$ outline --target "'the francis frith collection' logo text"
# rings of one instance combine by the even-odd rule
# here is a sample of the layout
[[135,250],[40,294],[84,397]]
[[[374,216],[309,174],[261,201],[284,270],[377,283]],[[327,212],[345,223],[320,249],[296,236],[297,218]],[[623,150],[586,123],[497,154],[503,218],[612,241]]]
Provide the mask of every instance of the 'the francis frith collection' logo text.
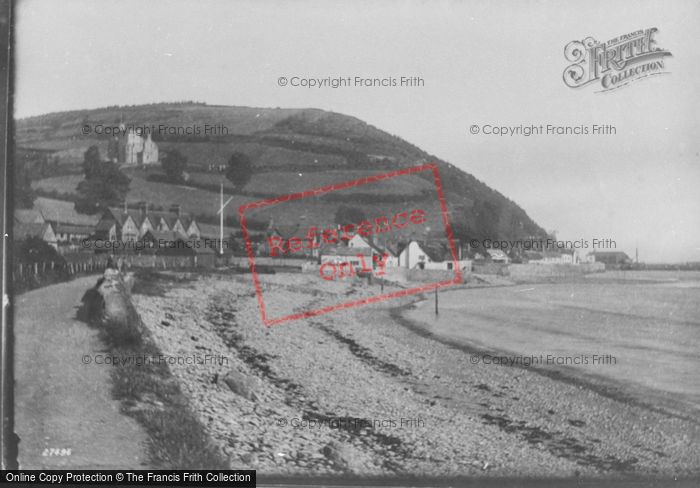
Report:
[[657,28],[649,28],[623,35],[602,43],[591,37],[586,38],[581,41],[572,41],[565,46],[564,53],[567,61],[573,63],[564,70],[563,77],[565,84],[572,88],[579,88],[599,80],[602,92],[613,90],[650,76],[667,73],[664,57],[671,56],[670,52],[657,46],[654,38]]

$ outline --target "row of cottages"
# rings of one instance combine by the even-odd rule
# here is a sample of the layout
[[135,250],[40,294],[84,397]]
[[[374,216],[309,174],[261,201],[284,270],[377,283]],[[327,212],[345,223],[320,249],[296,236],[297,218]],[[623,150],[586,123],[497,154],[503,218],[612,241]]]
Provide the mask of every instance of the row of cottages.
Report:
[[170,240],[175,236],[192,239],[201,239],[201,232],[199,226],[195,219],[181,212],[179,205],[173,205],[168,212],[158,211],[149,211],[147,205],[140,205],[138,209],[120,208],[108,208],[96,226],[95,231],[95,237],[106,240],[127,242],[141,239],[148,233],[156,237],[161,236]]
[[16,209],[14,213],[14,236],[15,240],[21,240],[29,236],[41,238],[61,253],[69,252],[80,248],[80,244],[82,240],[92,235],[97,220],[95,217],[78,214],[73,207],[72,202],[65,202],[39,197],[35,202],[33,209]]

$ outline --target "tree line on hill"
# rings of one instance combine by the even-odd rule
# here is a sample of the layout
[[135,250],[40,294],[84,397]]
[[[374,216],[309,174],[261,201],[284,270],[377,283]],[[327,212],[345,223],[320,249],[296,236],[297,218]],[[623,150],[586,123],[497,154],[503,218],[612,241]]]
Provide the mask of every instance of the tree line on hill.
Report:
[[[85,151],[82,167],[85,179],[78,184],[75,208],[79,213],[94,215],[112,206],[118,206],[125,200],[129,190],[130,178],[120,170],[118,164],[111,161],[103,160],[97,146],[91,146]],[[236,191],[241,191],[250,180],[253,173],[253,166],[249,157],[245,153],[234,152],[229,159],[225,173],[225,177],[232,182]],[[161,164],[167,181],[174,184],[179,184],[185,182],[185,172],[187,165],[187,158],[178,151],[174,150],[167,153]],[[31,181],[27,179],[27,174],[23,172],[17,184],[23,188],[27,187],[31,188]],[[25,197],[24,205],[30,204]]]

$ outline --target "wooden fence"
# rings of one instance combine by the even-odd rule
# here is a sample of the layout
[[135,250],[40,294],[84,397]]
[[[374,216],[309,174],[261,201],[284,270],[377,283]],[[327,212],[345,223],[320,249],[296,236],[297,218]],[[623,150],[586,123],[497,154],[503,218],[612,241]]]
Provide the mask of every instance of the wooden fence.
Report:
[[[12,277],[16,292],[36,288],[50,284],[69,280],[76,276],[105,272],[110,255],[104,254],[76,253],[63,256],[64,262],[52,261],[29,263],[14,263],[12,271]],[[238,268],[249,269],[248,257],[232,256],[219,257],[214,254],[205,254],[189,256],[159,256],[151,254],[149,255],[118,255],[112,256],[113,263],[127,269],[134,267],[139,268],[173,269],[192,268],[206,269],[221,266],[233,266]],[[299,269],[306,260],[300,259],[285,259],[265,257],[257,257],[255,261],[257,266],[294,269]]]

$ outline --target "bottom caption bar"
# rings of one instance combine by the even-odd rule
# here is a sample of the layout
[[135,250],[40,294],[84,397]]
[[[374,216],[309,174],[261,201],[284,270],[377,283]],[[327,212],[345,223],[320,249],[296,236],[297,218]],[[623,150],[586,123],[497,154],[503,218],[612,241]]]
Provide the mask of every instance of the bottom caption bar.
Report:
[[189,486],[193,485],[217,487],[221,486],[246,487],[256,487],[256,471],[252,470],[207,471],[203,470],[151,471],[145,470],[3,470],[0,484],[6,483],[19,484],[25,483],[30,484],[97,485],[106,484],[128,486],[148,485],[153,486]]

